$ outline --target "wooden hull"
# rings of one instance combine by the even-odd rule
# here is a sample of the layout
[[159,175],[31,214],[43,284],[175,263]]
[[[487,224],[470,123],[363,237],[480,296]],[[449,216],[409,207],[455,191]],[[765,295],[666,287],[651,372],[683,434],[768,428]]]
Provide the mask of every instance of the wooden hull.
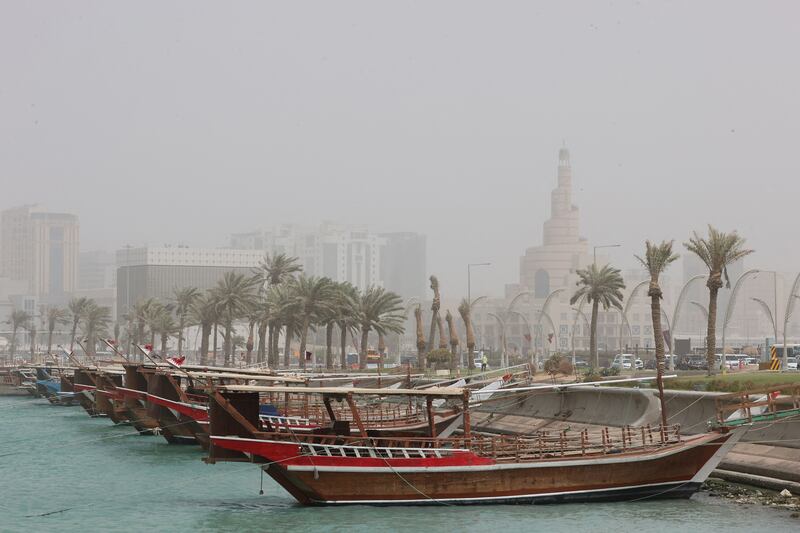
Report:
[[476,456],[467,450],[442,452],[443,457],[387,458],[383,456],[347,457],[304,454],[300,446],[289,443],[259,444],[256,439],[212,438],[213,445],[261,456],[258,460],[279,461],[263,466],[264,470],[303,504],[316,505],[352,504],[415,505],[435,503],[462,504],[576,502],[688,497],[699,487],[741,435],[738,431],[731,433],[708,433],[661,449],[638,453],[609,454],[597,457],[551,458],[500,464],[489,458]]
[[127,417],[133,427],[142,434],[153,434],[155,429],[158,428],[158,421],[148,415],[147,402],[147,393],[137,390],[122,387],[118,387],[117,390],[123,398],[122,403]]

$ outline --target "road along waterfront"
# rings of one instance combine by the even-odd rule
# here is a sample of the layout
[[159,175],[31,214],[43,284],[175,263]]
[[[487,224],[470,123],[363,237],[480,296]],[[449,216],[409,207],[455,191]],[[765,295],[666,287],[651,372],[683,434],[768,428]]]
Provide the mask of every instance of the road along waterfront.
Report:
[[276,530],[360,531],[430,530],[437,531],[501,529],[507,530],[592,531],[673,531],[690,528],[695,531],[724,531],[792,530],[800,523],[790,512],[758,505],[740,505],[702,492],[689,500],[644,501],[612,504],[491,506],[479,507],[375,507],[309,508],[296,505],[293,499],[268,477],[264,477],[264,495],[259,495],[260,474],[256,465],[231,463],[213,467],[203,464],[200,447],[168,445],[162,437],[140,436],[129,426],[114,426],[105,418],[89,419],[81,409],[49,405],[45,400],[0,397],[0,532],[57,530],[62,531],[253,531]]

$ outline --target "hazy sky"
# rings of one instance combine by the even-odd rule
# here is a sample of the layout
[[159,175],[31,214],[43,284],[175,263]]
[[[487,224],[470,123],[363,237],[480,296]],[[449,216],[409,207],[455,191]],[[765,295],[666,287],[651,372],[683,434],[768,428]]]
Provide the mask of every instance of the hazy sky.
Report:
[[519,258],[526,247],[539,244],[555,180],[558,149],[565,140],[571,152],[583,234],[593,243],[622,243],[609,256],[621,266],[631,266],[645,239],[684,238],[708,222],[743,233],[758,253],[748,264],[800,271],[800,247],[795,243],[800,187],[800,5],[795,2],[463,2],[198,2],[39,2],[0,0],[0,208],[31,202],[81,216],[83,249],[114,248],[125,243],[226,245],[228,234],[286,222],[365,222],[380,230],[425,232],[429,237],[429,269],[440,276],[444,293],[465,290],[467,261],[491,261],[494,266],[472,276],[476,291],[502,292],[502,283],[517,281]]

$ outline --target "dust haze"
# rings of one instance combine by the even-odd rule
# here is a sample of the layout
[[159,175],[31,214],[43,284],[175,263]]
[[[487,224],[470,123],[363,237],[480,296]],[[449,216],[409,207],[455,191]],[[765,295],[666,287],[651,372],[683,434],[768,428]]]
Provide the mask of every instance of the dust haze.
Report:
[[791,243],[800,184],[796,151],[800,113],[797,60],[800,10],[794,2],[463,2],[386,3],[368,2],[151,2],[74,2],[4,2],[0,8],[0,171],[3,208],[33,202],[81,217],[81,250],[114,249],[124,245],[175,243],[225,247],[230,234],[287,223],[366,223],[378,231],[416,231],[428,235],[428,268],[441,279],[443,293],[466,290],[466,262],[491,261],[493,266],[473,273],[473,290],[501,295],[505,283],[516,282],[524,248],[539,244],[555,181],[558,149],[565,143],[572,155],[575,203],[581,207],[581,230],[591,244],[620,243],[607,254],[619,267],[631,266],[645,239],[684,239],[710,222],[725,230],[737,229],[757,252],[748,264],[800,271],[800,251]]

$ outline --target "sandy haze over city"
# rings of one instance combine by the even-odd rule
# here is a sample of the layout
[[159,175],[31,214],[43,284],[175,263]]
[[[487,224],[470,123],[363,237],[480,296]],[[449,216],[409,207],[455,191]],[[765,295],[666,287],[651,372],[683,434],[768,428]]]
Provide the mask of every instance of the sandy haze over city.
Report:
[[800,7],[794,2],[313,2],[119,2],[3,2],[0,6],[0,170],[3,208],[32,202],[80,216],[82,250],[167,242],[224,247],[230,234],[289,222],[315,224],[325,220],[368,224],[377,231],[418,231],[428,235],[428,269],[440,277],[443,293],[465,292],[467,262],[492,261],[493,267],[473,273],[474,290],[502,294],[503,284],[518,281],[519,255],[539,242],[555,181],[558,149],[566,142],[572,155],[575,203],[581,207],[581,231],[591,244],[620,243],[608,256],[621,267],[631,266],[645,239],[683,239],[710,221],[724,230],[738,229],[757,252],[747,264],[795,271],[800,269],[800,249],[794,245],[800,170],[796,147],[800,131],[800,77],[797,66],[800,32]]

